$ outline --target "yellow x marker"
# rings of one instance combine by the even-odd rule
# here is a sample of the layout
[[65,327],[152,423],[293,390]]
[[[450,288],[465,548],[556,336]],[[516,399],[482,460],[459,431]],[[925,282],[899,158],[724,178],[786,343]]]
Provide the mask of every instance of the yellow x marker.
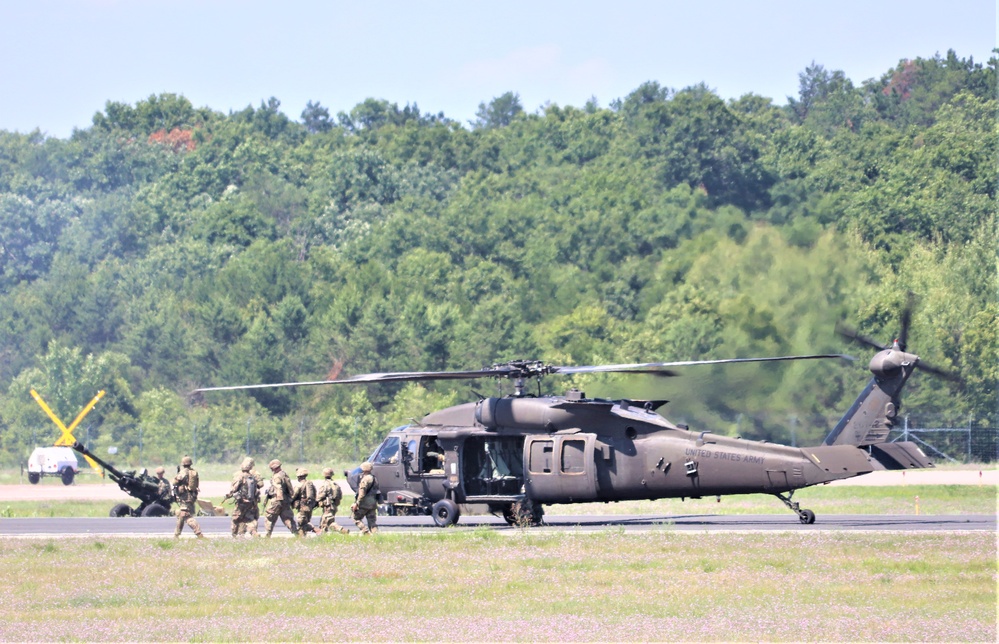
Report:
[[[72,446],[76,441],[72,433],[86,415],[95,407],[98,402],[105,394],[105,390],[100,390],[94,398],[77,416],[67,429],[65,425],[61,420],[51,409],[34,389],[30,389],[30,394],[43,410],[62,432],[62,436],[53,444],[56,446]],[[94,470],[103,477],[104,475],[103,469],[89,456],[84,455],[84,457]]]

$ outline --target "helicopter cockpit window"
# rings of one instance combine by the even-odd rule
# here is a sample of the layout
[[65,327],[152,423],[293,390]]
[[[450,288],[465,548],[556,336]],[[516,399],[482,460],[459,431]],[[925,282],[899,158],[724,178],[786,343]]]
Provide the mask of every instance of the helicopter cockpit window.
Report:
[[385,465],[398,463],[400,450],[399,437],[395,436],[386,439],[378,451],[373,461],[374,464]]

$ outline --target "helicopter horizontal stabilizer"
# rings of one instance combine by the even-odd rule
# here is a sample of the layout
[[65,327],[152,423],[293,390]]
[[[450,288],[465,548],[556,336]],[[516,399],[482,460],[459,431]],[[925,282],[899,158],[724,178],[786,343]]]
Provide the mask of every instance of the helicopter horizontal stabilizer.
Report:
[[934,467],[933,463],[915,443],[906,441],[888,443],[882,443],[871,446],[871,457],[888,470],[910,469]]

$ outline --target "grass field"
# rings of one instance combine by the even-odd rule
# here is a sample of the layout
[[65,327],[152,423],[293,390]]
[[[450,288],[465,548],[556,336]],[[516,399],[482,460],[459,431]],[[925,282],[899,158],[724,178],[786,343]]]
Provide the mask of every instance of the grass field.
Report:
[[740,533],[690,534],[664,529],[645,533],[539,534],[526,531],[503,537],[488,529],[420,535],[337,536],[305,540],[183,540],[139,539],[5,540],[0,555],[0,641],[130,640],[161,641],[333,640],[454,641],[996,641],[996,535],[987,533]]
[[[915,514],[917,496],[920,514],[989,514],[997,512],[997,487],[991,486],[947,485],[911,485],[894,487],[889,486],[869,487],[856,486],[840,487],[818,486],[796,492],[794,499],[818,514]],[[556,515],[597,514],[658,514],[675,515],[698,514],[790,514],[789,510],[772,495],[723,496],[720,503],[713,497],[687,500],[673,499],[612,503],[594,503],[546,506],[546,512]],[[105,517],[114,503],[107,501],[12,501],[0,503],[0,517]],[[211,499],[217,503],[222,499]]]

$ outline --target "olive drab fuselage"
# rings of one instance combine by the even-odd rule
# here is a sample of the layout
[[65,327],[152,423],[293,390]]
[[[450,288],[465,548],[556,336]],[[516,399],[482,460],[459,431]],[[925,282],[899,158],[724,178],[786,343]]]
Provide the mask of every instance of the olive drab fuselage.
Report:
[[[911,443],[883,443],[899,406],[898,393],[911,371],[893,364],[885,369],[886,355],[878,354],[870,365],[875,377],[826,440],[828,444],[802,448],[724,436],[676,425],[654,411],[662,401],[619,401],[588,399],[575,389],[564,396],[487,398],[429,414],[419,424],[400,427],[392,431],[370,458],[384,498],[383,510],[389,513],[426,513],[440,499],[449,499],[456,504],[480,504],[495,513],[526,497],[537,503],[576,503],[759,493],[782,495],[800,488],[881,470],[933,466],[923,453]],[[348,483],[356,489],[358,471],[348,475]]]

